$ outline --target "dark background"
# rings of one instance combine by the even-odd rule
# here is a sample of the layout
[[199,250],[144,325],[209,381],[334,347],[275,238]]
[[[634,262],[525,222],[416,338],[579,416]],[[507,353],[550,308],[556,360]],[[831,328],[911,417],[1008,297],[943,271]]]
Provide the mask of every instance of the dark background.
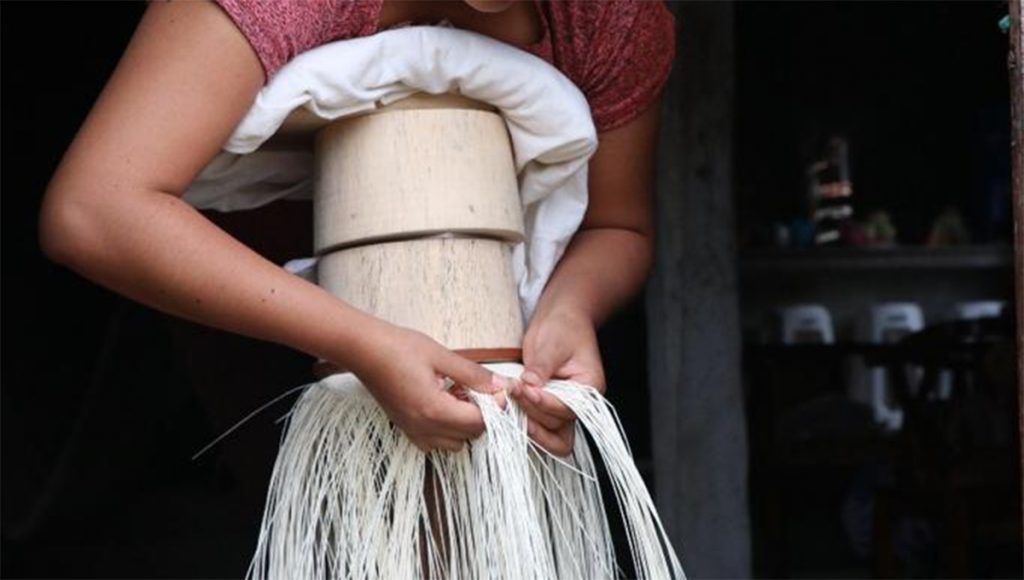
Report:
[[[947,205],[959,209],[975,233],[974,242],[1011,241],[1009,193],[1009,126],[1007,38],[996,25],[1007,12],[1005,2],[979,1],[960,2],[742,2],[737,4],[736,213],[741,243],[756,245],[759,233],[773,221],[788,221],[806,211],[804,166],[819,156],[824,141],[831,135],[843,135],[849,142],[856,218],[881,208],[890,212],[902,243],[920,244],[933,220]],[[997,194],[989,193],[994,181],[1003,187]],[[985,204],[995,195],[998,199],[995,210]]]
[[[196,327],[128,302],[43,259],[36,244],[36,214],[48,178],[112,69],[145,6],[137,2],[48,3],[0,2],[2,109],[2,328],[2,576],[7,577],[238,577],[244,573],[255,539],[267,477],[278,437],[274,420],[289,408],[284,400],[195,462],[189,456],[240,418],[282,391],[308,381],[310,359],[282,348]],[[772,221],[789,219],[803,211],[803,167],[826,136],[840,132],[850,138],[857,213],[883,208],[890,210],[903,242],[921,242],[933,217],[947,205],[957,206],[976,228],[981,242],[1007,240],[1009,228],[980,203],[1007,171],[1009,150],[1005,39],[995,25],[1006,9],[1002,2],[750,2],[737,4],[736,212],[740,245],[757,245]],[[643,310],[637,302],[601,331],[612,399],[621,410],[642,472],[650,478]],[[299,256],[308,245],[301,232],[287,242],[259,235],[267,227],[301,230],[306,207],[296,204],[272,211],[217,220],[275,260]]]

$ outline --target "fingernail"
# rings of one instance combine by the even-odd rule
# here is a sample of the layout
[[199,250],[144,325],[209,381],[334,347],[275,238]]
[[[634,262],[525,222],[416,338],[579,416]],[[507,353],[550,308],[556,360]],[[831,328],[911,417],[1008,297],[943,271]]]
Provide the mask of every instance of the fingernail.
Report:
[[526,383],[534,386],[538,386],[541,382],[539,375],[532,371],[526,371],[521,375],[521,380]]
[[506,390],[510,388],[510,383],[506,377],[496,374],[491,374],[491,385],[495,391],[502,391]]

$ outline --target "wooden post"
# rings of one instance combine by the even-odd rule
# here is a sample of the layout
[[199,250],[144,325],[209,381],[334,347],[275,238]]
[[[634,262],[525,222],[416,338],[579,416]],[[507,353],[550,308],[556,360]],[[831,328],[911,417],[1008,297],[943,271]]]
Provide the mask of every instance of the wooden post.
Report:
[[[1024,440],[1024,339],[1022,335],[1024,331],[1024,0],[1010,0],[1008,4],[1010,20],[1010,52],[1008,58],[1011,98],[1012,190],[1014,220],[1017,340],[1019,418],[1020,439]],[[1022,446],[1022,470],[1024,470],[1024,446]],[[1022,485],[1022,497],[1024,497],[1024,485]]]
[[675,67],[663,99],[656,197],[657,242],[655,270],[647,292],[649,368],[655,489],[656,501],[668,532],[692,577],[749,577],[751,573],[747,480],[747,443],[740,368],[741,348],[734,241],[732,148],[734,79],[733,4],[721,2],[671,3],[679,27]]

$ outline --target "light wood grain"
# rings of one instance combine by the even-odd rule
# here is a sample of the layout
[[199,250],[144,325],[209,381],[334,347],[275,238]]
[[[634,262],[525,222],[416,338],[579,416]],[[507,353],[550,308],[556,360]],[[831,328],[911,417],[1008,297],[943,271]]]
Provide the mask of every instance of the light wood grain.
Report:
[[[1010,23],[1010,50],[1008,56],[1009,81],[1011,100],[1011,154],[1012,160],[1011,181],[1013,204],[1014,228],[1017,340],[1018,406],[1018,425],[1020,436],[1024,441],[1024,334],[1024,271],[1024,0],[1011,0],[1008,4]],[[1021,445],[1021,466],[1024,467],[1024,445]],[[1022,478],[1021,489],[1022,499],[1024,499],[1024,478]]]
[[521,346],[523,329],[516,285],[512,274],[511,245],[502,241],[465,238],[429,238],[356,247],[331,253],[322,257],[318,265],[319,284],[335,295],[360,309],[395,324],[423,332],[449,348],[456,349],[481,348],[517,348]]
[[505,124],[499,115],[484,110],[440,108],[424,109],[402,108],[335,122],[318,133],[316,152],[318,173],[314,192],[315,249],[318,253],[357,244],[449,232],[471,234],[517,242],[523,239],[523,222],[512,150]]

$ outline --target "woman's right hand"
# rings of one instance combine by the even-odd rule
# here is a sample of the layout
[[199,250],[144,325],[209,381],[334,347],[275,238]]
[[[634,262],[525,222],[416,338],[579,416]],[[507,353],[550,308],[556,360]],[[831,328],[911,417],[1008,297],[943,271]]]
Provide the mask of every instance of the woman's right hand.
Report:
[[[424,451],[435,449],[460,451],[465,441],[479,436],[485,430],[480,408],[457,395],[462,387],[484,393],[497,395],[501,406],[505,405],[504,392],[510,385],[509,380],[447,349],[424,334],[377,320],[368,330],[366,348],[357,356],[349,357],[349,367],[361,380],[392,420],[418,448]],[[446,389],[446,379],[450,379],[455,386]]]

